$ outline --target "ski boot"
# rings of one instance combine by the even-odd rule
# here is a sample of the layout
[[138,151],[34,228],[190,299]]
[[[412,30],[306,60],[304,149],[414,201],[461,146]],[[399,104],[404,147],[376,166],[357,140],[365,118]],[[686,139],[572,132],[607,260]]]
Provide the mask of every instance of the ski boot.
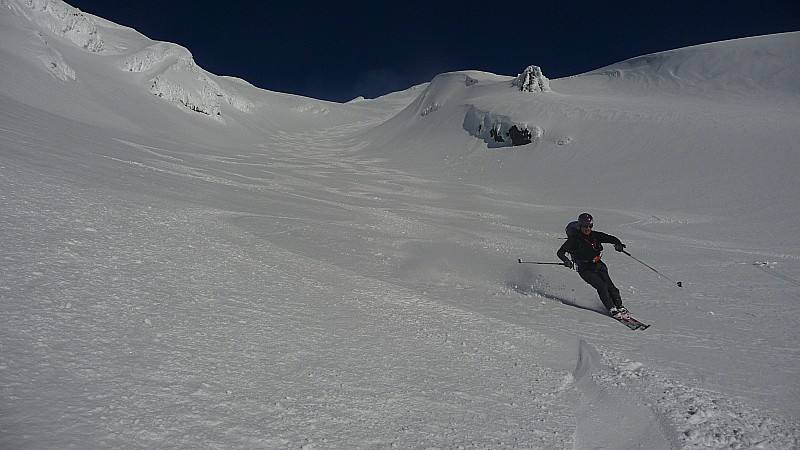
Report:
[[625,320],[630,319],[630,314],[628,310],[623,306],[616,306],[611,308],[610,314],[614,319],[621,320]]

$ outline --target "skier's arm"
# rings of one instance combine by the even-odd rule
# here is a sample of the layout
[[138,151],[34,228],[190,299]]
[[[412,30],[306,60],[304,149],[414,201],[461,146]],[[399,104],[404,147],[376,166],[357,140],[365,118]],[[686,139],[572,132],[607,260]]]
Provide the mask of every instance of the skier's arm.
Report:
[[616,251],[622,251],[626,246],[615,236],[608,234],[600,232],[595,232],[598,241],[602,243],[609,243],[614,245]]
[[558,258],[564,262],[566,267],[571,267],[566,264],[570,263],[571,266],[571,262],[569,258],[567,258],[566,253],[568,252],[572,253],[572,249],[573,245],[572,239],[567,239],[558,250],[557,253]]

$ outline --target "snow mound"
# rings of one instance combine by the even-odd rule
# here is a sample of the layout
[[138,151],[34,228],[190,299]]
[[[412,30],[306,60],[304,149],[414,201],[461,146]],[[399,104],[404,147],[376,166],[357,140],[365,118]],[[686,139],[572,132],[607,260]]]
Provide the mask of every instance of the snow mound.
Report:
[[540,67],[533,65],[529,65],[511,84],[524,92],[547,92],[551,90],[549,80],[544,76]]
[[475,79],[464,73],[456,72],[437,75],[429,85],[409,107],[416,115],[422,116],[426,116],[435,111],[439,110],[443,105],[447,104],[448,100],[462,91],[476,84]]
[[513,78],[479,71],[463,71],[437,75],[406,109],[377,128],[383,136],[414,134],[422,138],[438,130],[442,125],[447,126],[452,122],[449,118],[459,115],[463,118],[461,128],[472,136],[482,140],[491,148],[529,144],[542,137],[544,132],[542,128],[531,124],[526,121],[514,119],[517,115],[484,107],[475,101],[488,97],[512,93],[508,83]]
[[800,431],[790,421],[771,416],[753,407],[704,389],[686,384],[646,367],[642,363],[629,360],[609,351],[603,351],[604,361],[609,370],[591,375],[598,385],[609,391],[626,392],[630,390],[647,394],[648,406],[659,414],[674,429],[684,448],[796,448],[798,444],[797,437]]
[[[611,371],[598,351],[585,340],[579,339],[578,362],[573,377],[579,395],[576,415],[575,448],[640,448],[645,445],[649,448],[673,448],[658,418],[651,409],[644,405],[633,396],[616,392],[601,385],[597,380]],[[613,426],[609,426],[609,418],[613,417]],[[642,439],[647,436],[646,443]]]
[[426,116],[449,104],[456,105],[470,92],[485,86],[508,80],[509,77],[505,77],[485,72],[475,71],[462,71],[438,74],[424,89],[422,93],[408,106],[409,115]]

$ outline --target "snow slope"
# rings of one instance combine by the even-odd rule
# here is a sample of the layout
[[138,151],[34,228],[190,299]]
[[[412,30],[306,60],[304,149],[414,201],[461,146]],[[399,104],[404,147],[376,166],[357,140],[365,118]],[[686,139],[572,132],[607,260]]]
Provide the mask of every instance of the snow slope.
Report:
[[[420,159],[446,162],[452,172],[483,181],[511,180],[506,188],[532,190],[556,202],[580,208],[598,204],[623,209],[633,204],[669,214],[676,211],[728,218],[735,212],[738,226],[760,246],[781,246],[779,235],[799,232],[794,186],[797,174],[797,107],[800,102],[800,77],[794,69],[800,65],[797,32],[695,47],[636,58],[583,75],[551,82],[552,92],[520,93],[505,81],[475,73],[444,74],[436,78],[410,108],[375,129],[375,141],[390,135],[393,141],[411,142],[401,156],[410,158],[409,164],[419,163]],[[471,138],[476,115],[489,118],[489,123],[522,124],[533,130],[535,145],[495,152],[485,152],[486,143]],[[380,144],[376,146],[397,155],[396,146]]]
[[[647,55],[574,77],[549,81],[550,92],[519,92],[511,77],[472,71],[440,75],[427,84],[377,99],[338,104],[257,89],[242,80],[210,74],[195,64],[187,48],[151,40],[134,31],[49,0],[0,0],[0,307],[0,447],[399,448],[798,448],[799,434],[798,340],[800,277],[797,200],[800,33],[757,37]],[[599,229],[619,236],[632,254],[685,286],[681,288],[613,250],[604,256],[629,308],[651,328],[634,333],[604,315],[596,293],[564,267],[517,264],[517,259],[552,262],[566,223],[586,209],[594,214]],[[513,126],[531,131],[531,145],[501,146],[486,130],[508,131]]]

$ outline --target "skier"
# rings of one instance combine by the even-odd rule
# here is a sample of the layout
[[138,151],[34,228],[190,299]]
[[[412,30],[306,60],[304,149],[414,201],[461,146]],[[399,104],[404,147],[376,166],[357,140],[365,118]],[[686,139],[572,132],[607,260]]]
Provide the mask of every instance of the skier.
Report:
[[[566,267],[571,268],[577,265],[577,270],[582,279],[596,289],[603,304],[609,311],[610,315],[616,319],[626,319],[630,317],[628,310],[623,306],[619,290],[614,284],[609,276],[607,267],[601,259],[602,243],[608,243],[613,244],[616,251],[622,252],[626,246],[617,237],[597,231],[593,231],[593,217],[588,213],[581,213],[576,224],[577,232],[568,233],[567,241],[557,250],[557,255]],[[569,253],[572,259],[567,258],[566,253]]]

